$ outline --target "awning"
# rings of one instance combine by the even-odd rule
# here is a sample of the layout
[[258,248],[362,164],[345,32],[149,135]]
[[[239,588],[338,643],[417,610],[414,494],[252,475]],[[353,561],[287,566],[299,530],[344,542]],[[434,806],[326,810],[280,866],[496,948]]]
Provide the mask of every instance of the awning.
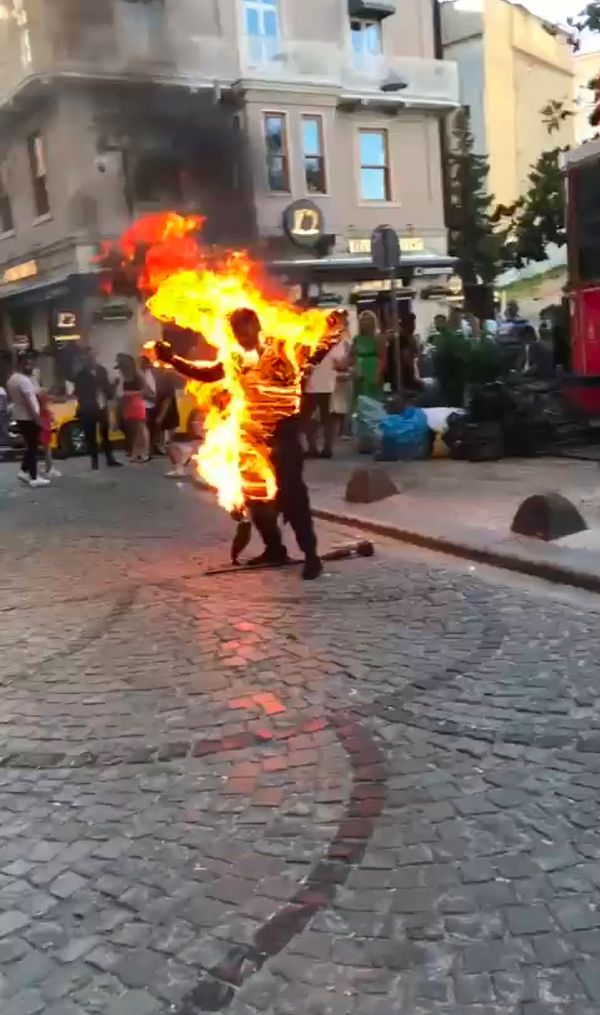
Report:
[[[370,257],[333,257],[275,260],[268,262],[267,267],[273,274],[287,278],[291,283],[346,282],[351,283],[355,282],[383,280],[390,277],[389,273],[381,272],[373,263]],[[396,278],[402,278],[407,275],[412,276],[421,272],[429,275],[436,271],[443,275],[454,271],[458,260],[454,257],[425,254],[403,255],[396,273]]]

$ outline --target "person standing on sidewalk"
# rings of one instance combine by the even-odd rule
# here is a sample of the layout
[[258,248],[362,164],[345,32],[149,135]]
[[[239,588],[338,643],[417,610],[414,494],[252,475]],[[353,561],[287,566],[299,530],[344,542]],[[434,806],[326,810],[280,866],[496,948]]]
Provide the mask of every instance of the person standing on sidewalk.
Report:
[[88,346],[84,351],[83,365],[75,377],[75,393],[78,404],[78,417],[84,432],[91,460],[92,469],[97,470],[99,466],[98,431],[99,426],[102,445],[108,467],[117,467],[121,465],[113,456],[109,438],[109,426],[108,407],[114,393],[106,368],[96,362],[95,350]]
[[[319,364],[312,368],[306,379],[302,400],[301,415],[307,442],[307,458],[333,458],[333,442],[335,426],[335,419],[332,413],[332,402],[339,370],[344,370],[348,357],[347,351],[341,341],[330,350]],[[318,414],[323,434],[323,449],[319,452],[317,448],[317,437],[319,425],[314,417]]]
[[17,369],[8,380],[8,393],[12,406],[12,412],[26,446],[18,477],[21,482],[36,488],[48,486],[50,482],[47,478],[38,476],[37,463],[41,426],[40,404],[37,385],[33,378],[34,366],[34,356],[30,353],[24,353],[17,358]]

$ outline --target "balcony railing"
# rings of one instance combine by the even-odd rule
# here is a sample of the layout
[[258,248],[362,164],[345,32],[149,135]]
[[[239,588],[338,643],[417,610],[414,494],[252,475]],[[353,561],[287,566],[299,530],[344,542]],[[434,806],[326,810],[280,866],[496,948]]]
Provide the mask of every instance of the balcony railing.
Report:
[[416,108],[454,108],[459,102],[458,72],[456,64],[446,61],[415,57],[393,57],[353,53],[334,44],[247,37],[242,40],[240,72],[242,79],[272,81],[285,86],[321,85],[338,89],[341,101],[364,98],[385,97],[385,101]]
[[340,86],[343,66],[343,52],[334,44],[277,39],[261,36],[246,36],[241,39],[240,50],[240,74],[243,79],[248,79],[277,82],[284,85],[299,84],[306,84]]
[[351,65],[346,65],[343,74],[342,86],[344,95],[366,95],[380,92],[412,108],[453,108],[459,105],[459,86],[457,65],[450,61],[413,57],[391,57],[366,54],[360,60],[354,52]]

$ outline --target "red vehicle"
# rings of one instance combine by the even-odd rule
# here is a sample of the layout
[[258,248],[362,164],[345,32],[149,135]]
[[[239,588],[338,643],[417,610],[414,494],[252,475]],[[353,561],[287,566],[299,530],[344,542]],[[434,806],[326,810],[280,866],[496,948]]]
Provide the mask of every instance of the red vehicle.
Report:
[[565,379],[565,393],[587,414],[600,417],[600,140],[587,142],[566,155],[566,176],[567,180],[569,281],[568,288],[570,311],[572,366],[572,375]]

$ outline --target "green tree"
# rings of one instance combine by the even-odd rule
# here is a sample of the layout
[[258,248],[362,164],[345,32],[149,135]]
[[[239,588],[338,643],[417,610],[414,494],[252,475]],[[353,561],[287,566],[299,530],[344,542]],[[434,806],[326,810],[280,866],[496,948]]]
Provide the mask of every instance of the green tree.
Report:
[[579,38],[582,32],[587,31],[600,32],[600,0],[593,0],[588,3],[577,16],[568,19],[569,25],[574,28],[578,35],[576,42],[576,48],[578,48]]
[[456,116],[453,132],[453,140],[448,158],[449,236],[450,253],[458,259],[457,271],[465,287],[475,285],[479,282],[491,284],[501,269],[505,233],[498,229],[498,218],[493,212],[494,199],[487,189],[489,163],[487,157],[474,153],[474,140],[467,111],[462,109]]
[[542,154],[531,168],[528,176],[529,186],[527,192],[518,202],[511,230],[511,241],[514,260],[517,266],[532,261],[544,261],[547,257],[546,249],[550,243],[560,247],[566,243],[566,212],[564,182],[560,164],[562,152],[567,149],[555,148]]

